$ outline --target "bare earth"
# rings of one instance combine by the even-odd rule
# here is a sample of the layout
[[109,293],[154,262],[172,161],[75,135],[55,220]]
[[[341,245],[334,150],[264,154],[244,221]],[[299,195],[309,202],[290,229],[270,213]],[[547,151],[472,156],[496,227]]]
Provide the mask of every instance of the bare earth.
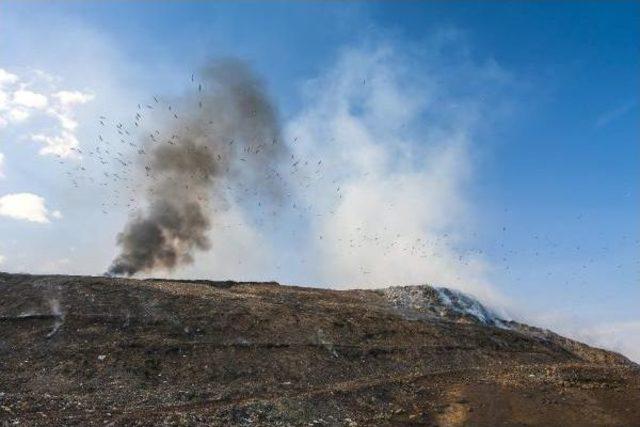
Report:
[[494,323],[452,309],[429,287],[399,288],[383,291],[359,290],[340,291],[282,286],[272,283],[252,283],[115,279],[96,277],[12,275],[0,273],[0,425],[237,425],[400,426],[408,425],[477,426],[640,426],[640,368],[616,353],[595,349],[542,330],[511,322]]

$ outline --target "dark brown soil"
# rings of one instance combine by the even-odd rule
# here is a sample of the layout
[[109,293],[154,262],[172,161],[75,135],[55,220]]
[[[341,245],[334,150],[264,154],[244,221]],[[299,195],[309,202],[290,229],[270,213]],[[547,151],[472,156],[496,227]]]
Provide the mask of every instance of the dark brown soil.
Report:
[[359,290],[340,291],[282,286],[276,284],[193,281],[135,280],[92,277],[12,275],[0,273],[0,425],[248,425],[401,426],[405,425],[540,426],[640,426],[640,369],[619,354],[598,350],[543,330],[512,323],[505,327],[494,327],[454,313],[424,316],[390,303],[387,292]]

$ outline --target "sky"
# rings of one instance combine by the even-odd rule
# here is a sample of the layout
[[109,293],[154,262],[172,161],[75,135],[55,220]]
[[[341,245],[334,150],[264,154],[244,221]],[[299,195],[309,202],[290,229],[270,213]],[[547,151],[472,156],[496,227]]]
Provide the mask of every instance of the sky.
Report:
[[[40,273],[103,274],[120,251],[116,238],[131,218],[148,208],[147,181],[139,167],[148,134],[174,120],[164,107],[185,98],[202,80],[202,71],[211,62],[234,57],[255,73],[276,111],[289,161],[274,165],[282,174],[282,197],[275,212],[267,212],[258,196],[250,196],[234,177],[212,202],[215,212],[208,251],[193,250],[193,261],[170,271],[159,269],[138,274],[144,276],[277,281],[281,283],[340,288],[430,283],[468,291],[507,316],[622,352],[640,362],[640,78],[640,2],[237,2],[0,2],[0,271]],[[137,112],[145,116],[138,127],[132,124]]]

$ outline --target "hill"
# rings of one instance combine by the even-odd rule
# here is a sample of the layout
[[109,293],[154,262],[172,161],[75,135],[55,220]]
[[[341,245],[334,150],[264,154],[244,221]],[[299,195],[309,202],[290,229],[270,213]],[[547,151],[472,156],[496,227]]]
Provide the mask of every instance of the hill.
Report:
[[625,426],[640,425],[640,368],[619,354],[590,347],[538,328],[501,319],[469,296],[448,289],[425,286],[343,291],[285,286],[274,283],[144,280],[97,277],[14,275],[0,272],[0,425],[212,425],[300,425],[335,426],[466,425]]

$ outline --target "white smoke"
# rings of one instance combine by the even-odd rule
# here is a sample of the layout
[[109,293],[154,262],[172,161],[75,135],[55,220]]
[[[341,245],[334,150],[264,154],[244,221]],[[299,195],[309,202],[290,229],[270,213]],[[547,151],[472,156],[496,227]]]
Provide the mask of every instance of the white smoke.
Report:
[[309,282],[341,287],[377,287],[389,285],[432,283],[455,287],[495,302],[498,297],[487,279],[488,265],[478,253],[464,249],[469,243],[466,234],[471,225],[470,216],[473,212],[468,202],[467,187],[473,173],[473,138],[488,107],[480,100],[498,86],[500,73],[495,65],[483,66],[464,60],[457,64],[442,65],[439,50],[417,58],[402,55],[390,46],[345,50],[333,68],[305,87],[306,108],[289,123],[287,134],[293,145],[295,160],[299,160],[292,183],[308,225],[310,250],[308,270]]
[[48,301],[50,309],[50,313],[55,317],[55,321],[51,331],[47,335],[46,337],[49,338],[56,334],[64,322],[65,315],[60,303],[57,298],[50,298]]

